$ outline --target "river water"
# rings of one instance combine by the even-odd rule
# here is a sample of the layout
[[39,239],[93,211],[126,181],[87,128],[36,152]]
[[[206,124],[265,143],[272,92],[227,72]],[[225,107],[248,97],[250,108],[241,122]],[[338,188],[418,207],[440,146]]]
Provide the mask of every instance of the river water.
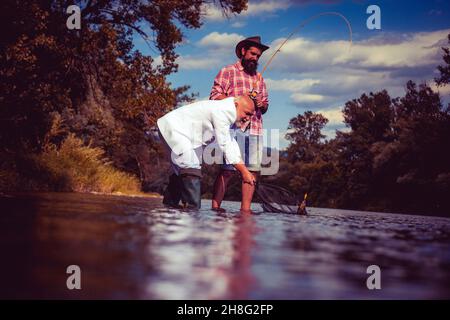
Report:
[[[255,214],[239,214],[239,202],[225,202],[226,213],[219,213],[208,210],[210,202],[205,200],[201,211],[186,212],[162,207],[160,198],[151,198],[65,193],[40,193],[17,195],[0,195],[0,247],[2,252],[0,298],[119,299],[421,299],[450,299],[450,219],[446,218],[315,208],[308,208],[309,216],[302,216],[263,212],[258,204],[254,204]],[[71,275],[65,272],[70,264],[80,267],[81,290],[68,290],[66,282]],[[369,290],[366,284],[369,275],[366,269],[371,265],[379,265],[381,289]]]

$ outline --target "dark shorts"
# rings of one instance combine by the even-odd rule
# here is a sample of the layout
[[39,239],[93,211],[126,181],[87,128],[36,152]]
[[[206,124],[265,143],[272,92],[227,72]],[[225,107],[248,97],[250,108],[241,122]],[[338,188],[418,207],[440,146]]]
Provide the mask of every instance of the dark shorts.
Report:
[[[233,128],[235,132],[235,138],[238,143],[243,161],[246,166],[250,171],[257,172],[261,171],[261,167],[263,148],[263,136],[251,135],[249,133],[249,129],[242,133],[242,130],[238,128]],[[226,163],[225,158],[222,167],[223,170],[236,170],[233,165]]]

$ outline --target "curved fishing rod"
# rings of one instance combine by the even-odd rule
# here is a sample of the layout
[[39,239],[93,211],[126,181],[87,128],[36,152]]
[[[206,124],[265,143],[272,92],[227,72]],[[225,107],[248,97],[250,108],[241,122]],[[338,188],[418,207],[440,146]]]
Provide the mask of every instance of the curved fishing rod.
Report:
[[[282,47],[286,44],[289,39],[308,23],[322,16],[327,15],[333,15],[341,17],[347,25],[349,32],[350,40],[349,38],[350,44],[349,51],[351,50],[352,42],[352,31],[351,24],[345,16],[340,13],[336,12],[323,12],[307,18],[300,23],[294,30],[281,44],[278,48],[272,55],[264,66],[262,71],[258,74],[258,78],[257,82],[261,80],[262,75],[267,69],[273,60],[276,55],[280,52]],[[263,209],[267,211],[281,212],[288,213],[293,213],[291,208],[277,204],[280,206],[278,208],[273,206],[274,205],[264,200],[264,195],[260,194],[259,189],[257,187],[256,191],[263,203]],[[298,201],[297,205],[298,207],[296,213],[302,215],[307,215],[306,206],[306,202],[308,194],[307,191],[304,196],[302,201]],[[250,94],[252,98],[256,99],[256,93],[253,89]],[[255,82],[254,87],[255,88],[257,84]],[[275,204],[279,201],[274,201]],[[289,191],[285,191],[285,193]]]
[[351,25],[347,18],[343,15],[341,13],[335,12],[323,12],[316,15],[310,17],[305,20],[302,21],[299,25],[282,43],[278,48],[272,55],[264,67],[260,74],[262,77],[262,75],[266,70],[276,55],[276,54],[280,52],[282,47],[284,46],[291,37],[307,24],[312,21],[318,18],[319,17],[326,15],[333,15],[341,17],[346,23],[348,27],[349,31],[350,39],[349,38],[350,44],[349,50],[351,49],[352,43],[352,30]]

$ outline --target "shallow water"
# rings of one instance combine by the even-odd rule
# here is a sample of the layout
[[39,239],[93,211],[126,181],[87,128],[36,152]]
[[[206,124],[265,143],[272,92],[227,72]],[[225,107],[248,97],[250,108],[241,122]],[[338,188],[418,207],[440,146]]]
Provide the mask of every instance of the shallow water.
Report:
[[[238,213],[239,203],[225,202],[226,213],[218,213],[208,210],[210,201],[203,201],[203,209],[197,212],[185,212],[164,208],[159,198],[139,198],[68,193],[43,193],[0,197],[0,246],[2,254],[0,298],[202,299],[385,299],[450,298],[450,219],[445,218],[314,208],[308,208],[309,216],[263,213],[259,205],[254,204],[254,215]],[[66,267],[77,264],[81,270],[81,290],[68,290]],[[369,275],[365,272],[369,265],[378,265],[381,270],[381,290],[368,290],[366,284]]]

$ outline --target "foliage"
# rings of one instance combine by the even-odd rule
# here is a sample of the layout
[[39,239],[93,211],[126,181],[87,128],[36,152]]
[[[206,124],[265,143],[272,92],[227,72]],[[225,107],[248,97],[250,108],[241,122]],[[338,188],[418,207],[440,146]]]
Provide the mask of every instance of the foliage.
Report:
[[439,95],[426,84],[417,85],[409,80],[404,97],[392,99],[386,90],[374,93],[364,94],[359,98],[347,102],[343,110],[344,121],[351,131],[338,131],[334,139],[326,141],[320,131],[327,120],[322,116],[308,111],[292,119],[288,128],[291,132],[288,136],[291,142],[286,155],[281,161],[280,172],[276,177],[269,177],[267,181],[286,187],[300,194],[307,192],[310,205],[314,206],[401,212],[415,212],[448,214],[450,207],[448,196],[450,192],[450,147],[450,110],[443,108]]
[[[442,49],[444,53],[443,57],[444,63],[443,65],[438,66],[438,70],[440,74],[435,80],[438,85],[441,86],[448,84],[450,84],[450,48],[448,47],[443,47]],[[448,36],[448,41],[450,45],[450,33]]]
[[132,175],[125,173],[114,168],[111,164],[105,157],[105,153],[101,148],[84,145],[83,141],[70,134],[58,147],[52,144],[48,145],[43,151],[38,154],[27,155],[15,162],[15,170],[0,170],[0,174],[6,175],[0,181],[4,182],[6,181],[10,184],[1,186],[3,190],[16,189],[19,185],[22,191],[35,191],[52,190],[59,191],[94,192],[110,193],[119,192],[129,194],[136,194],[140,192],[140,183],[138,178]]
[[[154,0],[150,1],[130,0],[107,1],[103,0],[72,1],[58,0],[26,0],[20,1],[6,0],[1,2],[0,37],[0,153],[19,159],[23,154],[39,154],[51,144],[58,146],[72,133],[84,141],[102,149],[116,168],[147,178],[151,172],[142,172],[143,162],[161,150],[150,138],[149,133],[157,118],[182,102],[191,100],[193,95],[187,95],[188,86],[174,88],[167,80],[168,75],[177,71],[175,47],[183,41],[182,28],[198,28],[202,24],[204,5],[211,5],[212,1],[200,0]],[[69,30],[66,26],[67,6],[77,4],[81,9],[81,30]],[[212,2],[221,8],[224,13],[239,13],[246,8],[247,0],[220,0]],[[142,39],[155,54],[146,57],[134,47],[135,39]]]

